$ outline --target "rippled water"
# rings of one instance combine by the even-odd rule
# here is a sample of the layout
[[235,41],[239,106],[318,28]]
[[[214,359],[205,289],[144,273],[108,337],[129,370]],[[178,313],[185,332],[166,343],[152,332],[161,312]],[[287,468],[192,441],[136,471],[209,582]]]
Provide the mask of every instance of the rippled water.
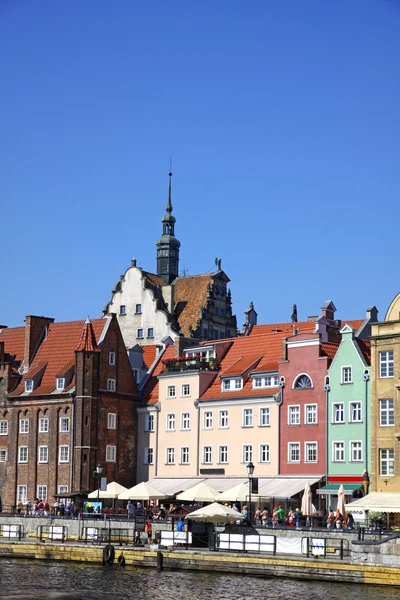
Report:
[[0,559],[0,598],[36,600],[54,599],[95,600],[99,599],[128,600],[245,600],[255,600],[269,598],[276,600],[375,600],[398,600],[400,596],[399,589],[370,586],[337,584],[288,580],[281,578],[261,578],[239,575],[190,572],[186,571],[164,571],[160,574],[154,569],[148,569],[128,567],[106,567],[90,564],[31,561],[18,559]]

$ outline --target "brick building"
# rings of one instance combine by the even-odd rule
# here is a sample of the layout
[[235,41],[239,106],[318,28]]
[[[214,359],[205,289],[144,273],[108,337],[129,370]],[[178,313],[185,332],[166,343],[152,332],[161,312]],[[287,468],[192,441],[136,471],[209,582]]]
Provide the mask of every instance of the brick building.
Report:
[[31,316],[26,318],[25,327],[12,329],[2,328],[0,334],[0,491],[3,509],[13,505],[19,500],[47,499],[52,503],[56,494],[65,494],[96,489],[97,483],[92,475],[98,463],[102,464],[106,478],[128,486],[135,484],[137,412],[138,392],[117,320],[114,314],[105,319],[56,323],[53,319]]

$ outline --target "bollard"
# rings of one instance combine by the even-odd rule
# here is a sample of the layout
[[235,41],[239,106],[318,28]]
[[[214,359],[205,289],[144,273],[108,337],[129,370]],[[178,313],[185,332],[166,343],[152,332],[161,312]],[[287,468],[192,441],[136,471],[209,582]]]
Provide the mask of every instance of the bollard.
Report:
[[157,571],[160,572],[163,570],[163,556],[162,552],[158,551],[157,554]]

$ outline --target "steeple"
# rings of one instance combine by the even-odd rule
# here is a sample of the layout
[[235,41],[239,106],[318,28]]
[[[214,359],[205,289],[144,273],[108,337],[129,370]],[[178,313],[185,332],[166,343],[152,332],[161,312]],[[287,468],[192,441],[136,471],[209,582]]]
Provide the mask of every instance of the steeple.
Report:
[[179,257],[179,253],[180,243],[175,236],[174,231],[176,220],[172,213],[173,210],[171,197],[172,177],[172,173],[170,169],[169,175],[168,198],[166,209],[166,214],[162,219],[162,236],[156,241],[157,251],[157,275],[163,278],[166,285],[171,284],[174,279],[178,277]]

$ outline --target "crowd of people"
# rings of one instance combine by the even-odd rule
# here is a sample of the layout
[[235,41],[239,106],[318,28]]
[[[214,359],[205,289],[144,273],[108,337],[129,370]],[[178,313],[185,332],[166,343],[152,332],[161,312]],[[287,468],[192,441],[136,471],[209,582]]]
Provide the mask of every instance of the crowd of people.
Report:
[[23,504],[22,501],[18,501],[16,508],[17,514],[23,514],[27,516],[40,517],[48,517],[52,516],[69,517],[73,516],[75,511],[74,503],[69,500],[66,504],[62,501],[56,501],[51,508],[48,500],[41,500],[37,497],[32,504],[29,499]]

